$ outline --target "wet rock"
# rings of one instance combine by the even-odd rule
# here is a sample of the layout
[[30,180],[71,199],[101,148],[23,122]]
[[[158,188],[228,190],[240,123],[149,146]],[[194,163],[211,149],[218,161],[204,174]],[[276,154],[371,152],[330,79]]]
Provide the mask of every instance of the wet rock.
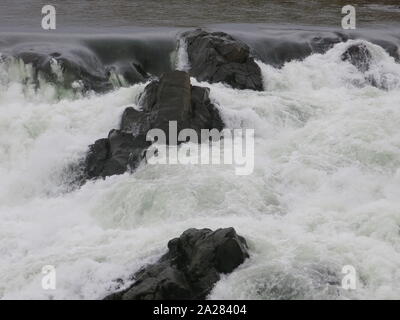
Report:
[[105,164],[110,157],[109,154],[110,150],[109,141],[108,139],[98,139],[94,144],[89,146],[89,151],[87,156],[86,161],[85,167],[88,178],[93,178],[101,175],[104,169]]
[[151,128],[157,128],[162,130],[166,133],[168,133],[169,121],[177,121],[179,131],[185,128],[191,128],[192,105],[191,98],[191,85],[189,76],[186,72],[176,71],[164,75],[159,81],[155,81],[146,88],[144,93],[139,100],[144,112],[149,113],[149,117],[151,122]]
[[205,299],[220,278],[220,274],[229,274],[249,257],[245,239],[237,234],[233,227],[214,231],[207,229],[188,229],[178,238],[172,239],[168,244],[168,252],[164,255],[154,264],[146,266],[134,275],[135,282],[128,289],[109,295],[104,299],[111,300],[146,300]]
[[176,121],[178,131],[189,128],[197,131],[200,137],[200,129],[213,129],[222,130],[224,126],[218,111],[209,99],[209,89],[191,85],[189,75],[182,71],[174,71],[163,75],[160,79],[152,82],[146,87],[140,99],[141,111],[128,107],[123,113],[119,130],[112,130],[107,139],[100,139],[90,146],[84,165],[86,178],[89,179],[109,176],[117,174],[122,174],[129,169],[133,171],[144,157],[144,151],[152,144],[145,138],[150,129],[161,129],[166,133],[167,143],[170,144],[169,133],[169,121]]
[[187,50],[190,67],[190,74],[195,77],[200,81],[207,81],[212,83],[223,82],[237,89],[247,89],[263,91],[263,82],[260,68],[255,62],[250,53],[250,48],[245,44],[222,32],[218,32],[210,33],[199,29],[199,30],[184,33],[183,36],[187,44]]
[[347,61],[354,65],[360,72],[365,72],[369,70],[372,57],[371,53],[370,52],[365,44],[356,44],[351,46],[342,54],[341,58],[343,61]]
[[[143,111],[149,115],[151,124],[150,128],[159,128],[165,131],[168,139],[168,125],[169,121],[177,121],[178,131],[188,128],[195,129],[199,135],[201,129],[214,129],[222,130],[224,126],[218,111],[215,106],[211,103],[209,96],[210,90],[207,88],[191,85],[189,74],[181,71],[174,71],[163,76],[159,81],[155,81],[147,86],[144,93],[141,97],[140,102],[143,107]],[[123,122],[127,123],[126,119],[123,118]]]

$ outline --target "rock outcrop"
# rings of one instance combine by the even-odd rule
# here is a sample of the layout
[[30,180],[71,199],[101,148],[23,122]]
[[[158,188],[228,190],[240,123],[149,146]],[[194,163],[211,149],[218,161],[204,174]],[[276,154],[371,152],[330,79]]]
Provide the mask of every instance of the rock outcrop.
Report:
[[107,138],[98,140],[89,147],[89,151],[85,161],[85,173],[86,179],[109,176],[126,172],[129,169],[133,171],[144,157],[144,151],[150,146],[150,142],[145,140],[149,129],[161,129],[166,133],[167,141],[169,145],[169,121],[176,121],[178,131],[185,129],[193,129],[199,133],[201,129],[215,129],[222,130],[224,126],[218,111],[209,99],[209,89],[191,85],[189,75],[182,71],[174,71],[163,75],[159,80],[154,81],[147,85],[140,99],[141,112],[129,106],[124,112],[122,116],[120,128],[110,132]]
[[107,296],[106,300],[150,300],[205,299],[220,278],[220,274],[229,274],[249,257],[245,239],[237,234],[233,227],[214,231],[207,229],[190,229],[184,232],[180,237],[169,241],[167,253],[161,257],[159,261],[154,264],[146,266],[137,272],[133,277],[135,281],[129,288]]
[[199,29],[197,30],[184,33],[183,36],[187,45],[187,50],[190,67],[190,74],[198,80],[213,83],[221,82],[227,84],[236,89],[247,89],[263,91],[263,82],[260,68],[255,62],[253,57],[250,54],[250,48],[245,44],[222,32],[216,32],[210,33]]

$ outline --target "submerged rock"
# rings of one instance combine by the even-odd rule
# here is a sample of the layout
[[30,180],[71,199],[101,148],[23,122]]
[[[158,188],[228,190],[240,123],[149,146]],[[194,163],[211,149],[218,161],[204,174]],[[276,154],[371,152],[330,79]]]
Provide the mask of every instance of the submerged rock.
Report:
[[[359,85],[361,86],[367,84],[383,90],[389,90],[393,85],[390,74],[389,75],[382,70],[376,70],[376,72],[368,72],[371,71],[372,55],[370,51],[366,45],[362,43],[352,45],[343,53],[341,57],[343,61],[347,61],[356,67],[359,72],[363,73],[364,77],[364,82]],[[394,85],[397,86],[396,82]]]
[[247,89],[263,91],[263,82],[260,68],[250,55],[250,48],[245,44],[222,32],[217,32],[211,33],[201,30],[197,30],[184,33],[183,36],[187,44],[187,50],[190,67],[190,74],[195,77],[200,81],[207,81],[212,83],[221,82],[225,83],[237,89]]
[[147,85],[140,99],[141,112],[129,106],[123,113],[119,130],[112,130],[106,139],[100,139],[90,146],[85,162],[85,175],[87,179],[122,174],[129,169],[134,170],[144,157],[144,151],[152,144],[145,139],[149,129],[162,129],[166,134],[168,145],[169,143],[169,121],[176,121],[178,131],[189,128],[199,133],[201,129],[213,129],[222,130],[224,126],[218,111],[209,99],[209,89],[191,85],[189,75],[182,71],[174,71],[163,75],[160,80],[156,80]]
[[188,229],[178,238],[172,239],[168,244],[168,252],[161,257],[159,261],[140,270],[134,276],[135,282],[128,289],[109,295],[104,299],[111,300],[146,300],[205,299],[220,278],[220,274],[226,274],[230,273],[248,258],[247,244],[244,238],[238,235],[233,228],[213,230],[207,229]]
[[397,63],[400,63],[400,51],[398,46],[397,45],[397,44],[382,39],[378,39],[373,41],[374,44],[378,45],[384,49],[390,56],[394,58]]
[[21,60],[25,63],[33,66],[34,74],[34,81],[39,86],[39,77],[49,82],[68,89],[79,88],[83,91],[105,92],[112,89],[112,85],[109,80],[106,70],[102,64],[95,55],[88,50],[79,50],[62,52],[47,50],[40,50],[36,51],[32,50],[22,50],[15,54],[14,58]]
[[150,78],[150,74],[147,73],[140,64],[130,61],[132,62],[119,62],[112,65],[106,68],[107,72],[107,75],[112,82],[114,81],[118,82],[115,85],[122,86],[130,85],[138,83],[145,82]]
[[117,86],[122,86],[147,81],[149,75],[143,69],[139,63],[126,61],[117,62],[111,65],[105,65],[92,50],[81,46],[57,45],[47,44],[39,45],[32,46],[26,45],[18,46],[6,52],[6,56],[10,59],[14,59],[32,67],[33,72],[31,81],[39,88],[41,79],[65,89],[70,89],[79,90],[82,92],[93,91],[99,93],[103,93],[111,90]]
[[351,46],[342,54],[341,58],[343,61],[347,61],[351,63],[353,65],[361,72],[365,72],[369,70],[372,58],[372,56],[370,52],[365,44],[356,44]]
[[310,43],[311,48],[313,52],[323,54],[325,53],[332,48],[337,44],[342,42],[346,42],[349,38],[346,34],[335,32],[333,36],[327,37],[317,36],[313,38],[312,39]]

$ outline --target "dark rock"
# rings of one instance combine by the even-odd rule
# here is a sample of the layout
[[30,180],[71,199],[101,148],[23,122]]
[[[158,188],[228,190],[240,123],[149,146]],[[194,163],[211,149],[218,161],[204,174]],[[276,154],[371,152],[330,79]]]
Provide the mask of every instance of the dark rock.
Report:
[[347,61],[354,65],[360,72],[365,72],[369,70],[372,57],[372,56],[365,44],[356,44],[351,46],[343,53],[341,57],[343,61]]
[[189,128],[197,131],[200,137],[200,129],[213,129],[222,130],[224,126],[218,111],[209,98],[209,89],[190,85],[190,76],[186,72],[176,71],[163,75],[159,81],[153,81],[147,86],[140,98],[141,112],[129,106],[123,113],[119,130],[112,130],[107,138],[96,141],[94,145],[90,146],[84,165],[86,178],[90,179],[98,177],[104,177],[124,173],[129,169],[134,170],[144,157],[144,151],[152,144],[145,139],[149,129],[162,129],[166,134],[168,144],[175,142],[169,140],[169,121],[177,121],[178,131]]
[[226,274],[230,273],[249,257],[245,239],[237,234],[233,228],[213,230],[207,229],[188,229],[180,237],[169,241],[168,246],[169,251],[154,264],[144,267],[134,275],[135,282],[128,289],[109,295],[104,299],[111,300],[150,300],[205,299],[219,279],[221,273]]
[[209,33],[199,29],[199,30],[184,33],[183,36],[187,44],[187,50],[189,61],[191,68],[189,73],[200,81],[207,81],[212,83],[223,82],[237,89],[247,89],[263,91],[263,82],[260,68],[250,55],[250,48],[245,44],[222,32]]
[[123,174],[130,166],[132,170],[137,167],[138,162],[142,160],[143,150],[147,148],[150,144],[142,135],[134,136],[130,133],[119,130],[111,130],[108,137],[110,148],[110,158],[107,162],[104,168],[103,175],[106,176],[110,176],[116,174]]
[[154,82],[147,87],[140,100],[144,112],[148,113],[151,124],[151,128],[157,128],[163,130],[167,135],[167,142],[169,143],[168,135],[169,121],[177,121],[178,131],[179,131],[185,128],[191,128],[192,105],[191,98],[191,85],[189,76],[186,72],[176,71],[163,75],[159,82]]
[[[152,144],[146,140],[146,136],[144,132],[141,132],[137,135],[121,130],[112,129],[107,137],[109,138],[97,140],[94,144],[90,146],[84,164],[84,176],[83,180],[122,174],[129,170],[134,171],[144,157],[144,151]],[[106,158],[102,157],[106,154]]]
[[[201,129],[214,129],[222,130],[224,126],[217,109],[211,102],[209,96],[209,89],[203,87],[191,86],[189,74],[181,71],[174,71],[163,76],[159,81],[155,81],[148,85],[140,99],[140,103],[143,107],[143,111],[148,114],[149,121],[151,122],[150,128],[158,128],[164,130],[167,134],[168,142],[168,129],[169,121],[177,121],[178,131],[188,128],[195,129],[199,135]],[[123,123],[129,122],[123,117]]]
[[86,170],[86,174],[89,178],[93,178],[101,175],[103,171],[105,164],[109,158],[109,152],[110,148],[108,139],[98,139],[93,145],[89,146],[89,150],[88,154],[86,158],[86,165],[85,163]]
[[216,129],[220,131],[225,127],[221,119],[218,111],[215,107],[211,102],[209,96],[210,89],[196,86],[192,86],[191,91],[191,99],[192,107],[190,123],[190,128],[194,129],[199,134],[202,129]]
[[128,132],[136,136],[146,131],[150,130],[150,127],[148,119],[148,114],[142,111],[138,111],[132,107],[127,107],[124,111],[121,118],[120,129],[125,132]]

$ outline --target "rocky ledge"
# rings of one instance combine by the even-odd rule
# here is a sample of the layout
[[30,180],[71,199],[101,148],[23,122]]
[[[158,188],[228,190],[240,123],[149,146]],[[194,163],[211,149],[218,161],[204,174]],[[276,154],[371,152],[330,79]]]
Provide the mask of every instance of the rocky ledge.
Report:
[[105,297],[106,300],[173,300],[184,299],[189,300],[205,299],[220,278],[220,274],[229,274],[249,257],[246,240],[237,234],[233,227],[214,231],[207,229],[188,229],[178,238],[170,240],[168,244],[168,252],[164,255],[154,264],[146,266],[132,276],[135,281],[130,287]]

